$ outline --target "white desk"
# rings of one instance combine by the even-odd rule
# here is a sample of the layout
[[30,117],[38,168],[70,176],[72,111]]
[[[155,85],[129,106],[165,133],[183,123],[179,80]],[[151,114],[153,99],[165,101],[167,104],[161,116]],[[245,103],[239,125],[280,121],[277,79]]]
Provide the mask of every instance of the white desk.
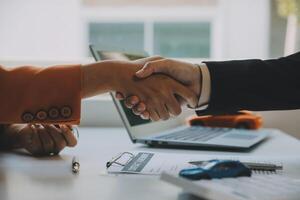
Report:
[[[94,200],[118,199],[127,200],[140,199],[147,200],[189,199],[194,197],[182,195],[180,189],[158,180],[158,177],[140,176],[135,175],[129,176],[124,176],[104,175],[106,161],[120,152],[131,150],[139,150],[161,152],[178,153],[232,155],[243,155],[260,156],[264,155],[272,157],[277,157],[285,162],[284,168],[286,174],[295,177],[300,177],[300,141],[280,132],[274,133],[270,139],[250,152],[246,153],[205,151],[193,150],[155,149],[140,145],[135,145],[131,143],[124,129],[87,128],[80,128],[80,140],[78,146],[74,149],[67,149],[62,152],[61,156],[50,158],[33,158],[22,153],[0,153],[0,200],[28,200],[43,199],[48,200],[59,199],[63,200],[70,199],[74,200],[85,199]],[[81,169],[78,175],[71,174],[71,160],[73,155],[78,155],[80,159]]]

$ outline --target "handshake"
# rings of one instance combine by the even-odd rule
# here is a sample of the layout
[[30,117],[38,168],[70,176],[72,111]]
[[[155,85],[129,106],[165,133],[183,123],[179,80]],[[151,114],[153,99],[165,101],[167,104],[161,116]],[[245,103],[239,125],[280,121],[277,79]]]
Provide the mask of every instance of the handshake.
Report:
[[[104,61],[109,65],[108,69],[111,73],[101,72],[103,78],[103,73],[108,74],[104,80],[101,80],[102,83],[93,84],[92,82],[97,82],[96,75],[100,73],[95,66],[98,65],[103,64],[103,62],[92,64],[82,68],[85,69],[95,67],[95,70],[85,70],[88,71],[93,71],[93,74],[88,75],[84,85],[108,85],[107,89],[110,91],[116,91],[116,97],[121,100],[125,99],[125,105],[132,110],[134,114],[139,115],[144,119],[150,119],[154,121],[162,120],[166,120],[173,116],[178,116],[181,112],[181,105],[186,104],[193,108],[197,106],[201,88],[200,86],[201,80],[201,71],[198,66],[188,63],[175,60],[167,59],[157,56],[131,61]],[[82,91],[89,91],[83,95],[92,96],[94,91],[85,89]]]
[[116,93],[116,97],[120,100],[125,100],[126,107],[132,109],[133,113],[140,116],[144,119],[150,119],[154,121],[162,120],[166,120],[170,118],[170,116],[178,116],[181,112],[181,105],[186,104],[193,108],[197,106],[199,97],[200,95],[201,71],[198,66],[192,64],[170,59],[165,59],[161,57],[153,57],[142,60],[141,63],[145,65],[134,74],[139,79],[154,79],[149,87],[148,99],[143,96],[139,96],[138,94],[133,94],[123,93],[119,91]]
[[[2,106],[3,110],[7,109],[7,113],[3,112],[0,119],[3,124],[0,128],[0,149],[24,148],[34,155],[45,155],[58,154],[64,147],[76,145],[77,141],[69,124],[78,122],[80,118],[80,103],[81,99],[107,92],[115,91],[118,99],[123,99],[127,107],[132,109],[133,113],[140,116],[144,119],[150,119],[154,121],[166,120],[172,116],[180,115],[182,105],[187,104],[193,108],[201,106],[209,102],[210,108],[206,109],[211,113],[230,113],[242,110],[277,110],[296,109],[300,108],[299,70],[300,52],[279,59],[263,60],[255,59],[218,62],[212,62],[203,67],[180,61],[155,56],[132,61],[108,60],[84,65],[52,67],[43,69],[31,67],[21,67],[10,71],[0,66],[3,84]],[[69,112],[57,114],[68,118],[60,119],[48,119],[45,111],[37,112],[35,116],[29,113],[29,124],[27,117],[21,116],[22,121],[28,124],[14,124],[20,122],[20,110],[29,109],[33,110],[63,104],[70,105]],[[8,109],[8,105],[20,109]],[[66,87],[60,86],[66,83]],[[31,124],[36,122],[41,124]]]

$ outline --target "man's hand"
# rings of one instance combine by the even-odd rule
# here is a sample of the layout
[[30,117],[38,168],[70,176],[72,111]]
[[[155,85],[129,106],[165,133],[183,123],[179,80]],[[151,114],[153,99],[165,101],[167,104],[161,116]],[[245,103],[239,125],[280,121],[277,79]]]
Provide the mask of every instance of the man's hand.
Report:
[[[185,62],[175,60],[167,59],[160,58],[146,63],[145,64],[142,69],[141,69],[136,72],[136,76],[142,79],[150,76],[156,73],[161,73],[170,76],[175,79],[179,81],[187,86],[196,94],[199,100],[200,93],[201,73],[198,67],[192,64]],[[149,118],[149,113],[146,106],[143,101],[136,96],[131,96],[126,98],[125,102],[127,107],[132,109],[135,114],[140,116],[145,119]],[[121,93],[117,93],[116,96],[118,99],[122,99],[125,97]]]
[[[160,119],[166,120],[172,115],[177,115],[181,113],[181,108],[179,103],[177,99],[179,97],[183,99],[188,102],[190,106],[195,107],[197,104],[197,96],[192,90],[181,84],[172,78],[161,74],[157,74],[143,79],[136,78],[135,73],[142,67],[138,60],[134,63],[120,63],[117,72],[115,86],[115,91],[118,91],[126,97],[133,96],[137,96],[139,100],[143,102],[147,107],[147,111],[151,120],[156,121]],[[129,105],[127,102],[126,104],[128,107]]]
[[[107,60],[103,61],[84,65],[83,64],[81,68],[82,72],[82,90],[81,92],[82,98],[86,98],[90,97],[107,92],[113,91],[115,87],[113,85],[117,80],[119,74],[117,71],[121,64],[132,65],[138,71],[148,62],[158,60],[163,58],[158,56],[152,56],[154,57],[149,57],[141,59],[134,61],[129,61]],[[133,72],[133,76],[135,76],[134,74]]]
[[200,83],[201,75],[198,67],[193,64],[176,60],[169,59],[165,59],[161,59],[147,62],[143,67],[143,68],[136,72],[136,76],[139,78],[145,78],[150,76],[153,74],[157,73],[161,73],[167,75],[188,86],[199,96],[200,94]]
[[146,78],[140,79],[136,77],[136,72],[140,70],[145,64],[162,58],[153,57],[132,61],[109,60],[82,66],[83,79],[82,80],[82,97],[84,98],[111,91],[118,91],[125,97],[135,96],[147,106],[148,118],[154,121],[161,119],[168,119],[172,115],[177,115],[181,112],[181,108],[178,99],[184,99],[191,107],[195,107],[197,104],[197,96],[191,89],[180,83],[173,78],[161,74],[157,74]]
[[59,125],[25,124],[11,124],[13,125],[8,125],[5,129],[4,133],[10,143],[11,149],[24,148],[30,153],[35,156],[43,156],[56,155],[67,146],[70,147],[74,147],[77,143],[76,137],[73,133],[70,126],[66,125]]

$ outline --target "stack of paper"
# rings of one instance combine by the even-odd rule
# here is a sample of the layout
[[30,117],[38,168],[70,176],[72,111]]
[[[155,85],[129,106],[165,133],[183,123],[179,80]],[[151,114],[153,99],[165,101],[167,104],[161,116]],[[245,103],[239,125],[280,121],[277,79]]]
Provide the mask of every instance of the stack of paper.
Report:
[[165,181],[183,188],[183,190],[196,196],[208,199],[219,200],[287,200],[300,200],[300,179],[293,179],[280,175],[275,174],[269,175],[263,175],[255,174],[251,177],[228,178],[207,180],[193,181],[179,177],[174,175],[163,173],[160,178]]

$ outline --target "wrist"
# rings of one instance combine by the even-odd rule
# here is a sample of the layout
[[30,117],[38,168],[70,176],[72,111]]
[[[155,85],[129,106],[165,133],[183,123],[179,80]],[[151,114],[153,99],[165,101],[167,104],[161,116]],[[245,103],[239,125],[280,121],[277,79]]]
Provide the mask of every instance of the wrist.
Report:
[[105,61],[101,62],[84,65],[82,65],[82,98],[85,98],[111,91],[115,88],[116,88],[116,77],[115,77],[117,69],[116,70],[117,66],[114,61]]
[[198,101],[198,107],[199,107],[206,109],[203,107],[207,107],[210,99],[210,87],[211,89],[210,82],[210,74],[207,65],[204,63],[198,65],[200,70],[201,75],[200,86],[201,87],[200,92],[200,97]]
[[109,78],[110,76],[109,85],[107,87],[108,90],[111,91],[119,91],[120,88],[123,83],[122,83],[121,79],[122,75],[124,72],[122,70],[122,63],[118,61],[110,61],[110,65],[108,73]]
[[194,63],[193,72],[194,76],[192,84],[193,90],[194,91],[198,98],[199,99],[201,94],[201,90],[202,78],[202,73],[199,65],[195,64]]

